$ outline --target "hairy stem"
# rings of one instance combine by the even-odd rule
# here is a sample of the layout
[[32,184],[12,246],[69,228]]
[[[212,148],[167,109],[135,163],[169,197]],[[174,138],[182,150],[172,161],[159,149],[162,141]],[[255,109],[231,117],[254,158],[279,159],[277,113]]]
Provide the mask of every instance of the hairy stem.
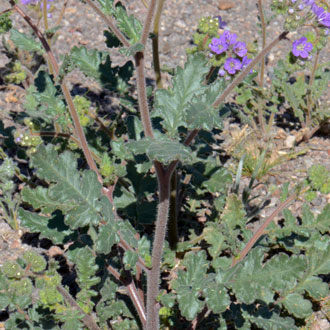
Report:
[[[47,4],[47,0],[43,0],[42,4],[43,6],[42,10],[42,14],[43,18],[45,31],[48,31],[49,28],[48,23],[48,17]],[[54,72],[51,61],[48,60],[50,59],[47,59],[48,67],[50,74],[54,74]],[[47,41],[50,46],[51,41],[50,38],[47,37]]]
[[147,42],[147,40],[149,33],[152,21],[156,6],[156,0],[150,0],[150,2],[148,8],[148,12],[145,20],[141,37],[140,42],[145,46]]
[[159,202],[157,216],[155,233],[153,242],[152,257],[152,267],[148,275],[147,288],[147,319],[146,330],[159,330],[159,320],[157,302],[156,300],[159,293],[160,269],[163,252],[163,247],[165,238],[169,208],[170,186],[170,179],[173,171],[165,170],[162,164],[155,160],[154,164],[156,171],[158,180],[159,198]]
[[158,89],[163,88],[161,73],[160,67],[159,50],[159,27],[161,14],[164,3],[165,0],[159,0],[154,21],[154,25],[153,32],[154,35],[152,41],[153,61],[154,68],[156,80],[156,84]]
[[[258,0],[258,7],[261,24],[262,30],[262,49],[264,49],[266,44],[266,25],[264,17],[263,5],[262,0]],[[263,111],[264,104],[264,100],[260,105],[259,103],[257,107],[258,115],[258,120],[261,130],[263,138],[264,137],[265,137],[266,132],[265,131],[265,123]],[[259,80],[259,85],[261,89],[263,89],[264,81],[265,61],[265,56],[263,56],[261,60],[261,64]]]
[[141,118],[144,129],[145,136],[148,137],[153,138],[153,133],[150,116],[147,98],[146,91],[145,73],[144,62],[144,52],[139,52],[135,54],[136,75],[137,83],[138,102]]
[[[171,249],[175,249],[178,239],[177,213],[178,206],[177,205],[177,174],[175,170],[171,178],[170,207],[169,213],[168,232],[168,238]],[[156,83],[158,89],[163,88],[161,73],[160,65],[159,52],[159,31],[160,19],[163,7],[165,0],[159,0],[155,16],[154,23],[152,45],[153,61]]]
[[[320,53],[321,52],[317,51],[315,56],[312,70],[309,82],[308,94],[307,101],[307,111],[305,123],[305,127],[309,130],[310,129],[312,116],[311,114],[313,105],[312,92],[312,86],[314,82],[319,59],[319,55]],[[307,134],[308,136],[308,131]]]
[[177,206],[178,202],[177,193],[177,171],[175,170],[172,175],[170,183],[170,206],[169,211],[168,232],[168,237],[169,245],[171,249],[175,250],[176,246],[178,242],[178,234],[177,215],[178,211]]
[[291,194],[286,200],[277,207],[264,223],[260,226],[256,232],[246,245],[239,255],[238,258],[234,258],[234,259],[231,266],[233,267],[234,266],[239,262],[245,258],[245,257],[252,248],[256,242],[263,234],[268,225],[273,221],[278,214],[282,211],[297,197],[296,193]]
[[[262,30],[262,49],[264,49],[266,45],[266,25],[264,15],[262,0],[258,0],[258,7],[261,24]],[[264,80],[265,62],[265,56],[263,56],[261,60],[261,65],[259,81],[259,86],[262,88],[264,84]]]

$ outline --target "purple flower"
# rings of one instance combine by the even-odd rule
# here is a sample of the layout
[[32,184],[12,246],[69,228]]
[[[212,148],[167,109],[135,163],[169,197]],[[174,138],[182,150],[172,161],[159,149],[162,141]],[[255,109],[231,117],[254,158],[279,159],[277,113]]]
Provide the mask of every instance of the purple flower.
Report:
[[315,13],[318,18],[318,22],[326,27],[330,27],[330,13],[325,11],[323,8],[319,7],[313,5],[312,9],[314,13]]
[[291,3],[294,3],[298,0],[291,0]]
[[318,6],[315,4],[313,4],[311,8],[314,14],[318,17],[324,12],[324,9],[323,8]]
[[228,50],[228,45],[221,42],[220,38],[213,38],[210,44],[209,45],[210,50],[217,54],[220,54]]
[[244,68],[250,64],[250,62],[251,62],[253,61],[246,56],[244,56],[242,60],[242,68]]
[[242,63],[237,59],[231,58],[227,58],[224,65],[224,69],[230,74],[234,74],[242,68]]
[[293,8],[289,8],[288,11],[289,14],[293,14],[294,13],[294,9]]
[[303,4],[299,4],[298,7],[299,10],[303,10],[305,6]]
[[[251,59],[250,59],[246,56],[245,55],[242,59],[242,69],[246,68],[252,61]],[[253,72],[252,68],[249,73],[253,73]]]
[[215,18],[217,18],[219,22],[219,27],[220,29],[224,29],[224,27],[228,24],[224,21],[223,21],[221,16],[215,16]]
[[36,4],[38,1],[39,0],[21,0],[21,3],[24,5]]
[[314,0],[303,0],[303,2],[304,2],[306,6],[312,6],[314,4]]
[[305,37],[301,37],[301,38],[293,42],[292,47],[292,52],[294,56],[299,57],[299,56],[304,59],[308,58],[309,54],[309,53],[313,48],[313,47],[312,43],[307,42],[307,38]]
[[222,69],[220,69],[218,73],[219,76],[223,77],[225,75],[225,71]]
[[234,52],[239,56],[242,57],[245,55],[246,55],[247,51],[246,44],[245,42],[236,42],[233,47]]
[[234,45],[236,43],[237,35],[234,33],[230,33],[227,29],[220,37],[220,39],[223,44],[227,44],[228,48],[230,45]]

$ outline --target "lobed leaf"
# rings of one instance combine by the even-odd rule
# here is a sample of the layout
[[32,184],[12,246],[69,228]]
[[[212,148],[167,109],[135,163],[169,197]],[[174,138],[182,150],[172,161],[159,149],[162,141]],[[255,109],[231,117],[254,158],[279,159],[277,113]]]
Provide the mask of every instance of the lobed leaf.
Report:
[[[206,91],[207,87],[202,84],[203,80],[209,69],[207,65],[207,61],[204,55],[200,54],[196,54],[189,57],[187,62],[184,68],[178,67],[176,71],[176,75],[173,79],[173,87],[168,90],[161,89],[156,92],[155,99],[155,109],[151,117],[159,117],[163,120],[162,124],[170,137],[174,137],[176,134],[179,126],[186,126],[185,120],[186,116],[185,112],[194,98],[199,97]],[[198,123],[200,119],[196,119]]]
[[190,129],[202,129],[210,131],[215,127],[221,128],[221,119],[219,115],[219,110],[214,108],[212,105],[220,94],[225,89],[226,85],[224,79],[217,79],[212,85],[208,86],[205,92],[200,96],[193,98],[190,104],[187,108],[184,115],[185,117],[186,126]]
[[21,222],[22,227],[28,228],[32,232],[40,232],[40,238],[46,238],[50,240],[56,244],[63,244],[68,237],[74,233],[64,223],[61,217],[57,213],[51,217],[42,216],[35,213],[30,212],[20,208],[18,212]]
[[205,284],[206,274],[208,263],[206,259],[206,255],[205,251],[200,251],[196,253],[190,252],[186,254],[184,259],[182,263],[186,270],[184,271],[179,268],[177,279],[173,280],[172,283],[173,288],[176,290],[180,310],[182,314],[186,319],[191,320],[195,318],[197,314],[203,307],[204,303],[198,299]]
[[32,52],[36,52],[42,55],[45,52],[42,46],[41,42],[36,41],[34,38],[30,37],[27,35],[16,30],[16,29],[12,28],[10,31],[10,38],[14,43],[17,47],[25,51]]

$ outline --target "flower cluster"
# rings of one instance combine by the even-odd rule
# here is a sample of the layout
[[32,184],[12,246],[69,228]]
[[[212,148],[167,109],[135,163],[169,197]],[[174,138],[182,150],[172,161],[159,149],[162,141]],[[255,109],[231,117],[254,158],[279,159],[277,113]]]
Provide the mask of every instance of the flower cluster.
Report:
[[285,27],[288,30],[294,29],[303,25],[306,21],[311,19],[313,26],[321,32],[318,38],[316,39],[310,35],[307,39],[305,35],[292,43],[292,54],[296,57],[301,59],[304,64],[304,60],[313,58],[310,53],[314,48],[321,49],[325,44],[330,31],[330,12],[326,11],[327,6],[319,5],[313,0],[289,0],[287,3],[287,11],[288,15]]
[[325,9],[321,7],[318,6],[314,3],[311,8],[313,12],[316,16],[319,24],[324,26],[325,27],[330,28],[330,13],[325,11]]
[[222,69],[219,70],[219,75],[223,76],[227,73],[231,75],[235,74],[239,71],[247,66],[251,61],[246,55],[248,51],[245,42],[237,41],[237,35],[226,30],[217,38],[212,38],[209,48],[214,55],[217,56],[225,53],[230,55],[225,61]]

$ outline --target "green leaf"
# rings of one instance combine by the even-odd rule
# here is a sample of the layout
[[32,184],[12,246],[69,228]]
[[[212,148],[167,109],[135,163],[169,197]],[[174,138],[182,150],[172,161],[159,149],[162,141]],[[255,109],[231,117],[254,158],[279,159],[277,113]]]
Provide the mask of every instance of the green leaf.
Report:
[[98,81],[100,81],[101,75],[100,67],[106,56],[103,52],[99,52],[98,50],[94,49],[89,50],[84,47],[78,47],[76,46],[71,49],[71,60],[73,64],[77,67],[87,76],[93,78]]
[[113,245],[119,242],[118,232],[114,231],[114,226],[109,224],[106,225],[102,226],[101,226],[99,230],[99,235],[98,235],[95,247],[97,252],[106,254],[110,253],[111,249]]
[[76,249],[70,256],[71,261],[76,264],[77,273],[78,277],[77,282],[81,289],[89,289],[99,283],[101,279],[95,275],[99,268],[95,262],[95,258],[93,255],[93,253],[89,247],[83,247],[85,248]]
[[329,274],[330,272],[330,241],[328,238],[328,244],[327,248],[323,250],[318,250],[320,249],[313,248],[307,251],[307,260],[308,268],[310,273],[315,275],[322,274]]
[[208,247],[208,250],[210,254],[214,259],[219,256],[219,255],[226,245],[225,242],[225,238],[220,228],[214,224],[212,224],[207,227],[204,228],[203,233],[204,240],[209,244],[210,244],[210,247]]
[[[73,230],[91,224],[96,225],[100,223],[101,217],[100,213],[102,205],[100,201],[101,195],[101,185],[98,181],[95,173],[91,171],[84,171],[81,176],[76,168],[77,164],[76,160],[71,152],[64,152],[60,156],[50,144],[46,147],[41,145],[36,153],[32,155],[31,160],[32,165],[37,168],[37,173],[39,177],[49,182],[56,182],[50,185],[48,194],[49,198],[58,203],[58,209],[62,209],[63,202],[65,207],[63,210],[67,212],[65,216],[65,221]],[[70,211],[66,208],[71,202]]]
[[202,182],[202,187],[206,188],[210,193],[217,193],[226,191],[228,184],[232,182],[232,177],[230,173],[229,173],[227,169],[222,167],[212,173],[210,178],[209,179]]
[[238,265],[235,267],[240,267],[231,280],[228,284],[232,289],[238,300],[247,304],[252,304],[255,300],[259,299],[264,301],[267,303],[273,302],[273,298],[274,294],[271,288],[270,283],[270,278],[275,274],[263,271],[262,261],[264,256],[264,250],[260,248],[254,248],[249,254],[245,261],[243,265]]
[[[48,189],[40,186],[39,185],[36,189],[32,189],[28,187],[24,187],[22,191],[22,197],[23,201],[28,203],[32,205],[34,209],[40,209],[44,214],[51,213],[60,207],[58,205],[59,203],[50,198]],[[71,203],[65,204],[67,203],[62,203],[61,205],[61,209],[63,210],[67,210],[71,208],[72,207]]]
[[207,305],[214,313],[221,313],[225,311],[227,309],[230,304],[230,298],[224,285],[216,283],[211,283],[213,284],[203,290],[203,294],[205,297]]
[[100,5],[101,9],[105,14],[112,15],[114,14],[113,4],[114,0],[97,0]]
[[326,194],[330,193],[330,173],[325,166],[318,164],[311,166],[308,171],[309,179],[310,180],[313,187],[315,189],[319,191],[324,194]]
[[187,147],[180,143],[169,139],[149,139],[145,138],[138,141],[127,142],[127,148],[131,150],[135,154],[146,154],[152,160],[157,160],[165,164],[175,160],[179,160],[183,162],[191,159],[191,150]]
[[101,52],[95,49],[88,50],[87,48],[83,47],[79,48],[75,46],[71,50],[70,56],[72,64],[76,67],[87,76],[94,79],[103,87],[111,90],[122,89],[122,83],[127,84],[133,73],[133,65],[131,61],[127,62],[124,66],[120,67],[111,67],[111,61],[109,55],[105,52]]
[[32,232],[40,232],[40,238],[46,238],[51,240],[55,244],[63,244],[66,238],[74,233],[65,225],[61,216],[57,214],[52,217],[47,217],[39,215],[35,213],[30,212],[20,208],[18,213],[21,220],[22,227],[28,228]]
[[24,105],[26,109],[28,114],[33,117],[38,117],[42,118],[48,122],[52,122],[54,120],[58,117],[63,117],[66,113],[66,107],[58,88],[56,88],[52,79],[45,71],[39,71],[38,75],[34,82],[35,86],[29,87],[27,96],[26,101]]
[[319,277],[311,276],[304,281],[302,285],[299,286],[299,291],[297,292],[303,292],[305,289],[309,294],[310,296],[317,300],[319,300],[328,296],[329,294],[329,285],[321,280]]
[[305,318],[312,314],[312,305],[310,301],[305,299],[299,294],[294,293],[287,296],[286,296],[283,302],[283,304],[289,312],[295,315],[296,317],[301,318]]
[[137,252],[128,250],[126,251],[125,251],[123,260],[125,269],[127,270],[132,269],[134,269],[136,264],[138,260],[138,256]]
[[44,50],[41,43],[36,41],[35,39],[30,37],[25,34],[20,32],[15,29],[11,29],[10,34],[10,38],[14,43],[17,47],[25,51],[32,52],[37,52],[40,54],[44,54]]
[[186,271],[179,269],[177,279],[173,280],[172,283],[173,288],[177,291],[177,298],[179,303],[179,307],[182,314],[186,319],[191,320],[195,318],[197,314],[203,307],[204,303],[198,299],[201,293],[200,292],[205,285],[205,280],[207,277],[206,272],[208,264],[205,251],[200,251],[196,253],[190,252],[186,254],[182,263],[186,270]]
[[293,109],[296,116],[299,118],[300,122],[304,122],[304,114],[301,108],[305,106],[304,98],[303,98],[306,93],[305,88],[305,84],[301,81],[299,81],[292,85],[290,83],[286,83],[283,91],[284,91],[285,98],[286,98],[289,104]]
[[325,233],[329,231],[330,223],[330,204],[328,203],[324,208],[322,211],[322,213],[317,216],[315,223],[316,226],[321,233]]
[[235,194],[229,194],[227,197],[226,204],[223,212],[221,218],[231,230],[233,230],[237,227],[244,227],[246,222],[247,221],[245,217],[246,213],[241,199]]
[[136,237],[136,232],[132,225],[127,221],[122,221],[118,222],[120,234],[122,239],[126,241],[130,246],[134,248],[138,248],[138,240],[134,237]]
[[155,100],[155,110],[152,114],[153,117],[159,117],[163,119],[162,125],[166,129],[169,136],[172,137],[176,136],[178,127],[181,126],[186,126],[185,119],[186,117],[185,112],[193,99],[202,96],[208,87],[202,84],[205,76],[209,70],[205,56],[201,54],[196,54],[192,56],[189,56],[188,61],[184,68],[178,67],[176,71],[176,75],[173,79],[173,87],[168,90],[161,89],[156,91]]
[[210,131],[215,127],[221,127],[221,120],[219,114],[219,110],[214,108],[212,105],[220,94],[225,88],[225,79],[217,79],[215,83],[208,87],[206,91],[200,96],[194,97],[191,103],[188,107],[185,114],[185,120],[189,129],[202,129]]
[[123,48],[123,47],[118,51],[122,54],[128,57],[130,56],[134,56],[137,52],[142,52],[144,49],[144,45],[140,43],[136,43],[128,48]]
[[268,280],[269,285],[275,290],[283,292],[292,288],[295,286],[299,278],[303,276],[303,273],[306,268],[306,262],[303,256],[299,256],[293,255],[290,257],[284,253],[280,253],[272,258],[271,260],[266,263],[264,273],[268,275],[275,272],[278,276],[271,276]]
[[140,21],[133,15],[128,15],[126,10],[124,6],[123,6],[119,3],[120,4],[116,5],[115,12],[114,14],[119,28],[128,38],[131,44],[133,45],[139,42],[142,30],[142,25]]
[[282,317],[276,313],[274,311],[272,314],[271,312],[271,317],[264,317],[258,316],[260,317],[249,316],[249,320],[258,326],[258,328],[265,330],[298,330],[293,319],[288,317]]
[[12,21],[10,17],[12,13],[10,12],[8,12],[1,15],[0,16],[0,34],[3,34],[9,31],[12,27]]

